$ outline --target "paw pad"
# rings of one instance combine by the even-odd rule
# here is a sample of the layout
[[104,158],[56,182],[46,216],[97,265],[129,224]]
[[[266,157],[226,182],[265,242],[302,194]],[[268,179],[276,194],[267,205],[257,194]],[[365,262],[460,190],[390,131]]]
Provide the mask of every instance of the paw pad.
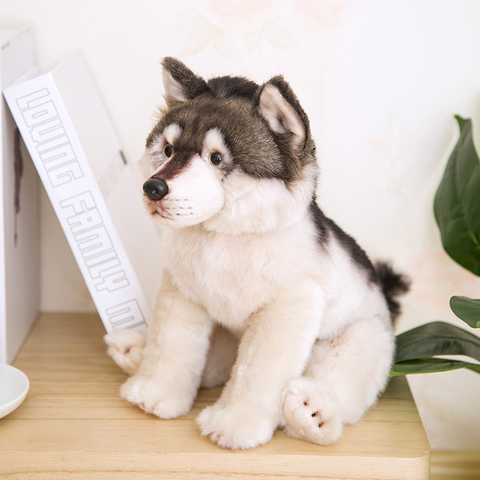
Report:
[[323,386],[312,379],[301,378],[293,381],[287,388],[283,397],[283,414],[286,425],[284,428],[285,433],[295,438],[300,438],[315,443],[325,445],[330,445],[334,443],[339,439],[342,429],[342,422],[338,405],[334,399],[323,387]]

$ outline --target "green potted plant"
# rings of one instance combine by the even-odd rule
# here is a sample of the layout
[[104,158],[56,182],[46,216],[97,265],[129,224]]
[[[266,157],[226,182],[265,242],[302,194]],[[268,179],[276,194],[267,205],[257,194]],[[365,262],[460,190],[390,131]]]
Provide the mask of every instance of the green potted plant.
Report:
[[[456,262],[476,275],[480,277],[480,161],[473,142],[471,120],[456,116],[460,129],[460,137],[450,157],[435,197],[434,206],[435,218],[440,230],[443,246],[448,255]],[[446,355],[457,355],[468,356],[480,362],[480,338],[471,332],[448,323],[440,321],[435,321],[407,331],[397,336],[397,348],[395,361],[390,376],[447,371],[464,368],[480,373],[480,364],[456,359],[442,358]],[[454,295],[450,300],[450,306],[455,315],[472,328],[480,328],[480,299],[472,299]]]

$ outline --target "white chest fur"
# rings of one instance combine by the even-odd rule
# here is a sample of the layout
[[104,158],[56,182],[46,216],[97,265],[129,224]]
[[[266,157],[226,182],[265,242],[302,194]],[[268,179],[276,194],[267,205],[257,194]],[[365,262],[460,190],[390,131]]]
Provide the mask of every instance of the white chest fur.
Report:
[[213,319],[232,329],[241,331],[248,316],[270,300],[279,290],[308,272],[312,267],[311,259],[317,255],[314,226],[307,222],[301,222],[295,226],[278,233],[270,234],[248,234],[230,235],[211,232],[199,227],[193,227],[169,230],[165,235],[164,240],[166,267],[183,294],[192,300],[203,305]]

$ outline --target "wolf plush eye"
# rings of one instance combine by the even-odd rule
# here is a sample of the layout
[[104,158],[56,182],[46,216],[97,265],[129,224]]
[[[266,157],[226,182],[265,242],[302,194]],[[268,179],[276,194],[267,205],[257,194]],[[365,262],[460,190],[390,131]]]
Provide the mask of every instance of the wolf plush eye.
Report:
[[221,154],[218,152],[211,152],[209,156],[209,160],[212,165],[217,166],[221,163],[223,159]]
[[163,153],[165,157],[170,158],[173,153],[173,147],[170,143],[166,143],[163,149]]

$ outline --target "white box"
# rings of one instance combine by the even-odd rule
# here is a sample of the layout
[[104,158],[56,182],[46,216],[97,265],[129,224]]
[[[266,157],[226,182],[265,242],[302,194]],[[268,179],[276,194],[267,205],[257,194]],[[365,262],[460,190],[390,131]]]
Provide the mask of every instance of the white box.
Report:
[[[0,183],[1,187],[0,210],[0,363],[11,363],[37,316],[39,305],[39,269],[38,176],[25,148],[22,149],[21,140],[14,121],[3,98],[0,98]],[[0,85],[1,91],[13,82],[30,77],[35,73],[32,31],[30,25],[20,29],[0,29]]]
[[85,61],[78,52],[74,52],[51,71],[5,90],[4,95],[32,158],[107,331],[119,328],[130,328],[145,332],[150,318],[150,309],[157,283],[151,276],[158,271],[154,265],[160,260],[153,254],[158,248],[158,235],[141,202],[141,187],[136,187],[132,173],[124,158],[120,144]]

